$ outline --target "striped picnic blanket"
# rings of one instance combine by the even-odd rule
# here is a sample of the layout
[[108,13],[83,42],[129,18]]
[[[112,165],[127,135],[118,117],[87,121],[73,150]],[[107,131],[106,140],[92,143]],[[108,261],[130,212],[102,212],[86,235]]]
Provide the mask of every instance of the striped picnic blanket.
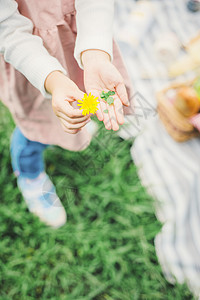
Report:
[[[127,118],[127,125],[121,130],[120,135],[124,138],[137,136],[131,149],[131,154],[136,165],[142,182],[149,192],[156,200],[156,210],[158,219],[163,223],[162,229],[155,239],[156,251],[165,276],[173,284],[176,280],[180,283],[186,282],[195,295],[200,296],[200,139],[195,139],[182,143],[176,143],[167,133],[156,113],[156,102],[155,93],[170,83],[167,75],[166,66],[156,58],[154,44],[159,37],[166,32],[174,32],[183,45],[200,30],[200,13],[192,13],[187,10],[187,1],[181,0],[174,0],[150,1],[155,5],[156,10],[147,27],[141,31],[142,37],[137,46],[134,47],[131,37],[131,28],[130,13],[136,2],[130,0],[116,1],[118,20],[116,24],[116,36],[123,54],[136,92],[134,96],[136,105],[135,114]],[[179,76],[180,81],[191,77],[192,73],[185,76]],[[128,28],[130,23],[130,28],[126,29],[129,36],[124,39],[124,28]]]

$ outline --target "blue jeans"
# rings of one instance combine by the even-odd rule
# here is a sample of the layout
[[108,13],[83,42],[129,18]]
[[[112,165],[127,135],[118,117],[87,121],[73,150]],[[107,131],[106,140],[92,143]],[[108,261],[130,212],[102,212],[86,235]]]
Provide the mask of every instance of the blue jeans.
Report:
[[32,179],[36,178],[44,169],[43,152],[46,147],[48,147],[49,146],[38,142],[32,141],[26,138],[22,133],[18,127],[16,127],[13,133],[11,141],[11,147],[10,147],[12,167],[14,172],[16,176],[22,176],[27,178]]

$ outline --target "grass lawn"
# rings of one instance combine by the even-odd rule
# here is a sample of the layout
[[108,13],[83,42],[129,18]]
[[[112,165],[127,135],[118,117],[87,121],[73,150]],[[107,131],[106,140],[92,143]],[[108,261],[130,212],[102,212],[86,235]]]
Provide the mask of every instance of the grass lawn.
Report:
[[17,188],[16,181],[12,173],[9,152],[9,141],[14,125],[10,115],[4,107],[0,104],[0,192],[1,205],[0,212],[0,300],[29,300],[33,299],[70,300],[101,300],[174,299],[179,300],[193,299],[186,286],[172,286],[165,281],[156,257],[154,245],[154,237],[161,227],[154,214],[153,202],[141,185],[137,175],[136,169],[130,157],[130,151],[131,142],[122,140],[113,133],[101,128],[99,138],[95,138],[87,150],[80,153],[69,152],[58,147],[49,148],[45,153],[45,159],[48,173],[56,185],[58,194],[62,200],[68,214],[68,221],[65,226],[57,230],[52,230],[41,223],[38,219],[28,212],[21,195]]

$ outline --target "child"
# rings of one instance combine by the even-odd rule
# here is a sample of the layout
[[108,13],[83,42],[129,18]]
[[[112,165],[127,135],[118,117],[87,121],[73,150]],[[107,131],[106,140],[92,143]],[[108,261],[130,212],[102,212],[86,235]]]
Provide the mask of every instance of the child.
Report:
[[[124,123],[122,105],[128,106],[128,99],[123,79],[124,78],[130,96],[131,86],[117,47],[112,41],[113,0],[75,0],[60,0],[56,1],[50,0],[46,1],[22,0],[0,0],[0,51],[4,57],[0,59],[0,79],[1,93],[0,98],[10,110],[17,125],[12,137],[11,150],[12,166],[17,177],[18,185],[30,211],[39,216],[42,221],[53,227],[61,227],[66,221],[66,213],[60,201],[56,195],[54,186],[45,172],[42,157],[43,151],[48,144],[54,144],[73,151],[78,151],[87,147],[90,142],[91,137],[85,126],[90,120],[89,116],[83,116],[81,111],[75,107],[72,103],[83,98],[83,91],[89,92],[98,97],[102,90],[115,90],[114,105],[110,106],[103,101],[100,102],[97,114],[98,119],[103,122],[108,130],[118,130],[120,124]],[[114,65],[118,65],[121,75]],[[104,113],[107,108],[109,113]]]

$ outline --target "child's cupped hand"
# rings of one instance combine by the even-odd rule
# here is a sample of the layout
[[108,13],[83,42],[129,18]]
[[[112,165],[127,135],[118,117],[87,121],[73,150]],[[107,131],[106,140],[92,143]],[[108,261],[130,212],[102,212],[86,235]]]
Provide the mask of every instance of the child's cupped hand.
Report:
[[84,116],[82,115],[82,111],[78,108],[74,108],[72,105],[73,102],[79,100],[83,98],[84,94],[77,86],[75,83],[62,73],[58,71],[54,71],[47,76],[45,83],[45,87],[48,92],[52,94],[52,107],[55,114],[59,119],[64,130],[64,131],[72,134],[76,133],[90,121],[90,115]]
[[[96,114],[99,120],[104,122],[105,128],[109,130],[111,129],[115,130],[115,131],[119,129],[119,125],[123,125],[124,121],[123,105],[129,106],[128,98],[125,86],[121,75],[114,65],[110,61],[110,57],[106,52],[98,50],[87,50],[82,53],[82,60],[84,68],[84,81],[86,92],[98,97],[100,102],[98,106],[98,110]],[[114,103],[110,105],[99,97],[103,90],[105,92],[111,91],[115,91],[115,95],[111,96],[114,98]]]

